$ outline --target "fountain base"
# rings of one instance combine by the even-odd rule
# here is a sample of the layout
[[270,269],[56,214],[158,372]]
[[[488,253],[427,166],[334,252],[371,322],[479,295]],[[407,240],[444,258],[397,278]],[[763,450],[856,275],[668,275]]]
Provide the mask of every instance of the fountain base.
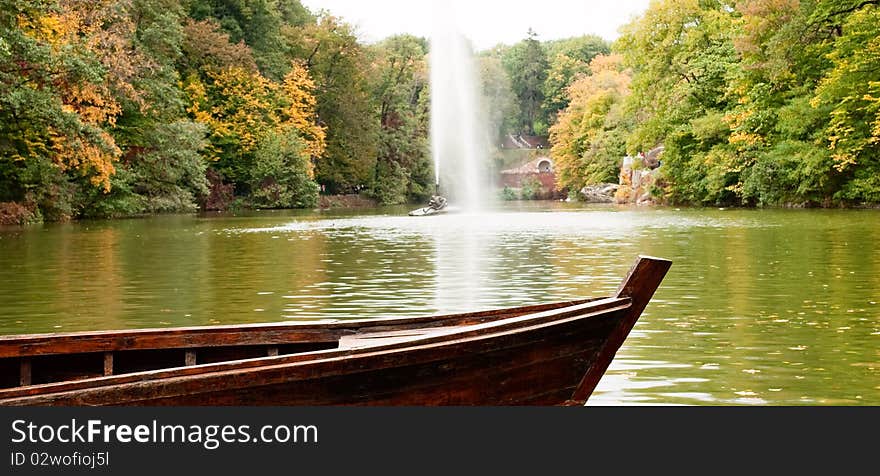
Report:
[[435,195],[429,200],[428,206],[414,210],[409,212],[409,216],[426,216],[439,214],[449,211],[447,207],[447,201],[443,196]]

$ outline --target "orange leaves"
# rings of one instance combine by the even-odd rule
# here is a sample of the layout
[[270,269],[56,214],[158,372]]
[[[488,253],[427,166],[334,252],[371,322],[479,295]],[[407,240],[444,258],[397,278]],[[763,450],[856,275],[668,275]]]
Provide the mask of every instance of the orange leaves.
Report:
[[104,86],[87,83],[68,86],[64,100],[66,110],[77,113],[83,122],[94,125],[99,125],[103,124],[114,125],[117,117],[121,112],[121,107]]
[[[42,145],[31,149],[44,151],[61,170],[75,170],[105,192],[110,192],[110,178],[115,172],[114,162],[122,155],[112,136],[102,128],[114,125],[122,110],[118,97],[126,96],[143,105],[131,81],[140,57],[131,48],[134,26],[126,10],[128,1],[94,0],[89,2],[69,0],[62,0],[56,10],[44,9],[42,14],[27,18],[19,17],[19,28],[43,46],[52,57],[45,62],[51,73],[51,86],[60,106],[60,114],[76,117],[64,131],[52,126],[45,130]],[[48,88],[50,83],[35,81],[33,88]],[[64,58],[72,54],[77,59],[68,64]]]
[[50,131],[54,162],[63,170],[71,169],[80,171],[84,176],[88,176],[92,185],[102,188],[106,194],[111,190],[110,178],[115,172],[114,163],[122,153],[109,133],[99,130],[70,137],[62,135],[54,131]]

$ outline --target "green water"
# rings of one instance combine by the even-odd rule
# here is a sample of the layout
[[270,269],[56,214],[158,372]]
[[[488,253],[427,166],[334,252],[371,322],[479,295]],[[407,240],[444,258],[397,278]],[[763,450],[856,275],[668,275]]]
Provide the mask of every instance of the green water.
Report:
[[512,204],[496,214],[406,218],[404,207],[362,212],[265,212],[242,216],[164,216],[144,219],[57,224],[26,228],[0,228],[0,334],[337,318],[410,315],[504,307],[612,293],[638,253],[673,259],[673,268],[591,399],[590,404],[737,404],[880,405],[880,210],[805,210],[634,209],[547,203]]

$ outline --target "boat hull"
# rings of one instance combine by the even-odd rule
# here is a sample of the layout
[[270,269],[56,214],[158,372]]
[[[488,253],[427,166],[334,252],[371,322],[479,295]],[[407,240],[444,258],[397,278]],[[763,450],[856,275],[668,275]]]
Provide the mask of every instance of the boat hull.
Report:
[[[22,386],[0,390],[0,405],[186,405],[535,405],[584,404],[669,268],[669,261],[640,259],[614,297],[430,318],[358,321],[307,326],[281,325],[133,331],[127,335],[116,333],[29,336],[0,340],[0,355],[20,361]],[[104,349],[106,375],[32,385],[33,362],[61,347],[71,356],[96,355]],[[186,365],[114,376],[114,355],[123,356],[135,346],[190,346],[185,353]],[[216,356],[217,348],[241,349],[244,341],[266,357],[201,363],[199,355]],[[293,340],[299,345],[332,341],[336,347],[282,355],[277,344]]]

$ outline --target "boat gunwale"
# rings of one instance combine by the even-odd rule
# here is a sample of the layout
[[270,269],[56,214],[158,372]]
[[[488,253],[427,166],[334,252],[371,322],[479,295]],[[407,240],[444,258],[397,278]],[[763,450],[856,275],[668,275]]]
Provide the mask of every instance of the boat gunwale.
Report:
[[[261,344],[226,342],[216,344],[191,342],[186,339],[202,336],[247,334],[255,332],[296,331],[316,333],[338,331],[340,335],[347,332],[351,334],[370,330],[375,327],[387,327],[404,326],[427,327],[434,324],[454,326],[454,321],[483,318],[488,322],[506,318],[497,315],[510,314],[522,315],[558,309],[602,300],[607,297],[598,297],[557,302],[453,314],[404,317],[345,319],[235,324],[157,328],[147,328],[49,333],[0,335],[0,358],[33,357],[37,356],[133,350],[205,347],[223,347],[235,345],[257,345]],[[179,339],[178,343],[170,342],[163,346],[129,346],[136,343],[128,340],[153,337],[171,340]],[[93,347],[105,347],[94,349],[53,351],[52,347],[60,345],[61,340],[72,345],[78,344],[82,345],[89,339],[95,339],[99,342],[87,342]],[[263,344],[275,344],[321,342],[317,340],[304,340],[300,342],[278,341],[268,341]],[[126,346],[113,340],[125,340]]]

